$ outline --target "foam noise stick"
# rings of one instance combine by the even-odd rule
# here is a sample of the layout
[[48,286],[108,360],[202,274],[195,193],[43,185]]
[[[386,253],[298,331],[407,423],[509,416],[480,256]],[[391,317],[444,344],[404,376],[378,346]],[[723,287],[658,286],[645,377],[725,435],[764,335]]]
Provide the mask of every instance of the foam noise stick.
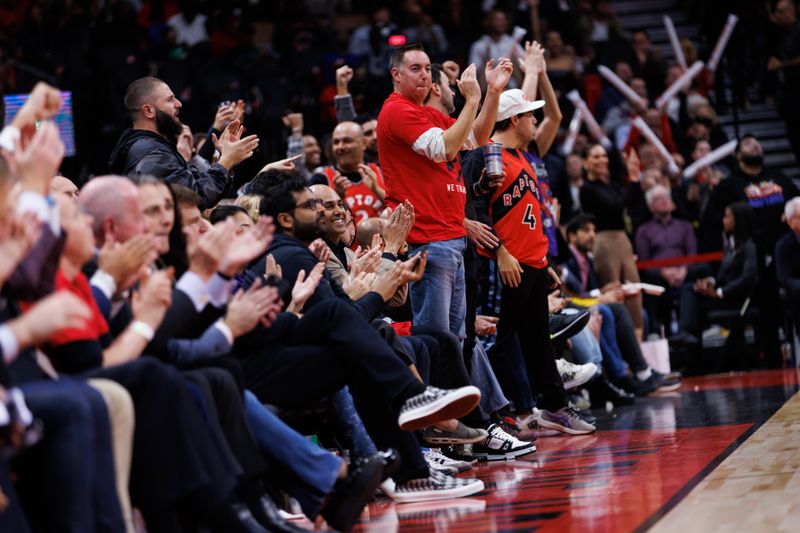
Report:
[[661,109],[679,92],[692,81],[691,80],[700,73],[704,65],[703,61],[697,61],[687,70],[668,88],[664,92],[656,101],[655,104],[657,108]]
[[582,123],[582,114],[581,110],[576,108],[573,116],[570,122],[568,130],[568,134],[562,146],[562,153],[565,155],[571,154],[578,134]]
[[664,15],[663,20],[675,57],[682,70],[686,70],[688,66],[682,49],[680,45],[679,39],[672,20],[668,15]]
[[731,140],[700,158],[687,167],[685,169],[683,175],[687,178],[691,178],[695,176],[700,169],[712,165],[717,162],[733,153],[738,142],[737,140]]
[[635,105],[642,109],[647,107],[645,100],[639,95],[610,69],[603,65],[598,66],[599,74],[616,88],[630,101]]
[[726,24],[712,52],[711,58],[709,59],[708,66],[709,71],[714,72],[716,69],[733,31],[738,21],[738,17],[733,14],[729,14]]
[[652,144],[656,147],[661,155],[667,161],[670,173],[674,175],[680,172],[680,170],[673,158],[661,141],[639,115],[633,121],[633,126],[637,128],[647,139]]
[[581,111],[582,118],[585,122],[590,132],[596,140],[608,150],[613,146],[610,140],[606,135],[589,110],[585,102],[580,96],[577,90],[572,90],[565,96],[572,102],[575,107]]

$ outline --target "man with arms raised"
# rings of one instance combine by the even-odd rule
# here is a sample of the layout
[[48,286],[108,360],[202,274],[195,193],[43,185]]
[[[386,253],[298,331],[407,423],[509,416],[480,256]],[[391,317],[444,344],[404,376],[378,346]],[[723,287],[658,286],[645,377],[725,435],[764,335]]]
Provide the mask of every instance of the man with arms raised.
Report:
[[133,127],[124,131],[111,154],[109,167],[113,173],[121,175],[140,174],[152,175],[166,181],[183,185],[197,192],[203,200],[204,207],[213,207],[221,197],[232,178],[231,169],[245,159],[251,157],[258,144],[258,138],[254,134],[241,139],[242,127],[238,119],[230,123],[220,137],[220,159],[206,170],[202,170],[187,162],[177,150],[177,139],[183,130],[183,125],[178,117],[182,105],[166,83],[154,77],[145,77],[132,82],[125,92],[124,105],[133,123]]
[[412,46],[398,49],[391,58],[391,69],[394,91],[385,101],[378,120],[377,135],[380,161],[386,185],[386,203],[391,208],[408,199],[415,207],[416,220],[408,238],[411,253],[428,245],[428,266],[422,279],[411,287],[415,322],[435,326],[463,337],[466,306],[464,280],[463,254],[466,246],[464,220],[466,193],[457,156],[462,147],[472,148],[486,143],[495,121],[499,96],[507,83],[513,69],[510,61],[502,58],[495,69],[492,61],[486,66],[487,94],[480,115],[476,118],[481,92],[476,77],[474,64],[467,67],[457,84],[466,102],[457,120],[423,104],[431,89],[431,66],[429,58],[421,48]]

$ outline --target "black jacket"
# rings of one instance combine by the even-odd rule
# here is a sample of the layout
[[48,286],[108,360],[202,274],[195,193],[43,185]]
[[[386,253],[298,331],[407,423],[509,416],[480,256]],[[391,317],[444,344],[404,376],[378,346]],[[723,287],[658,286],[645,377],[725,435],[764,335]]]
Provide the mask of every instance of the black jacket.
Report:
[[757,256],[755,243],[751,238],[737,249],[726,248],[720,268],[715,280],[715,286],[722,289],[724,302],[737,304],[745,300],[753,291],[758,279]]
[[219,164],[212,164],[207,171],[202,171],[192,164],[186,162],[174,146],[161,136],[145,130],[126,129],[121,136],[111,154],[108,167],[112,173],[120,175],[142,174],[151,175],[171,183],[176,183],[187,187],[199,194],[203,202],[203,208],[213,207],[221,198],[232,179],[232,174]]
[[[277,233],[267,250],[266,254],[272,254],[275,260],[282,270],[282,278],[293,286],[300,270],[310,273],[319,260],[314,255],[300,240],[288,235]],[[326,269],[318,287],[315,292],[305,305],[305,309],[309,309],[319,302],[336,297],[352,301],[337,282],[333,280],[330,274]],[[370,292],[352,304],[368,321],[373,319],[384,309],[384,302],[381,296],[374,292]],[[247,271],[243,284],[248,286],[256,279],[264,274],[266,265],[266,255]]]

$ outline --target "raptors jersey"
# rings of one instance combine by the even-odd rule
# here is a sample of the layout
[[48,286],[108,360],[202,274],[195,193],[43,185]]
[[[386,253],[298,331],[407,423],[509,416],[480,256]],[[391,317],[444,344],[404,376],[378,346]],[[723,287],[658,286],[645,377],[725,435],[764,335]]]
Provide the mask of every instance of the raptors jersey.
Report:
[[[503,168],[506,173],[505,181],[491,194],[488,203],[490,220],[495,231],[505,247],[520,263],[536,268],[545,268],[548,264],[548,240],[545,234],[542,219],[542,195],[532,165],[520,150],[504,148],[502,154]],[[484,255],[493,257],[487,252],[478,246],[478,251]]]
[[[372,217],[378,217],[380,212],[383,208],[383,204],[376,194],[362,181],[350,186],[345,192],[344,200],[353,215],[356,225],[362,221]],[[322,167],[322,171],[327,178],[329,186],[335,189],[333,181],[337,171],[333,166]],[[379,167],[374,163],[368,163],[368,166],[376,173],[378,186],[385,190],[382,174]]]

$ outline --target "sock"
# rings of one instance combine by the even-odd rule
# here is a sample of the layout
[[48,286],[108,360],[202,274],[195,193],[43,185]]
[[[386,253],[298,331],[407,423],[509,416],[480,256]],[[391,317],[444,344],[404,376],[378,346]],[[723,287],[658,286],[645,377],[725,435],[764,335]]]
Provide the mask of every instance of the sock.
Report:
[[649,367],[648,367],[644,370],[635,372],[635,374],[636,378],[640,381],[644,381],[650,378],[652,374],[651,368]]

